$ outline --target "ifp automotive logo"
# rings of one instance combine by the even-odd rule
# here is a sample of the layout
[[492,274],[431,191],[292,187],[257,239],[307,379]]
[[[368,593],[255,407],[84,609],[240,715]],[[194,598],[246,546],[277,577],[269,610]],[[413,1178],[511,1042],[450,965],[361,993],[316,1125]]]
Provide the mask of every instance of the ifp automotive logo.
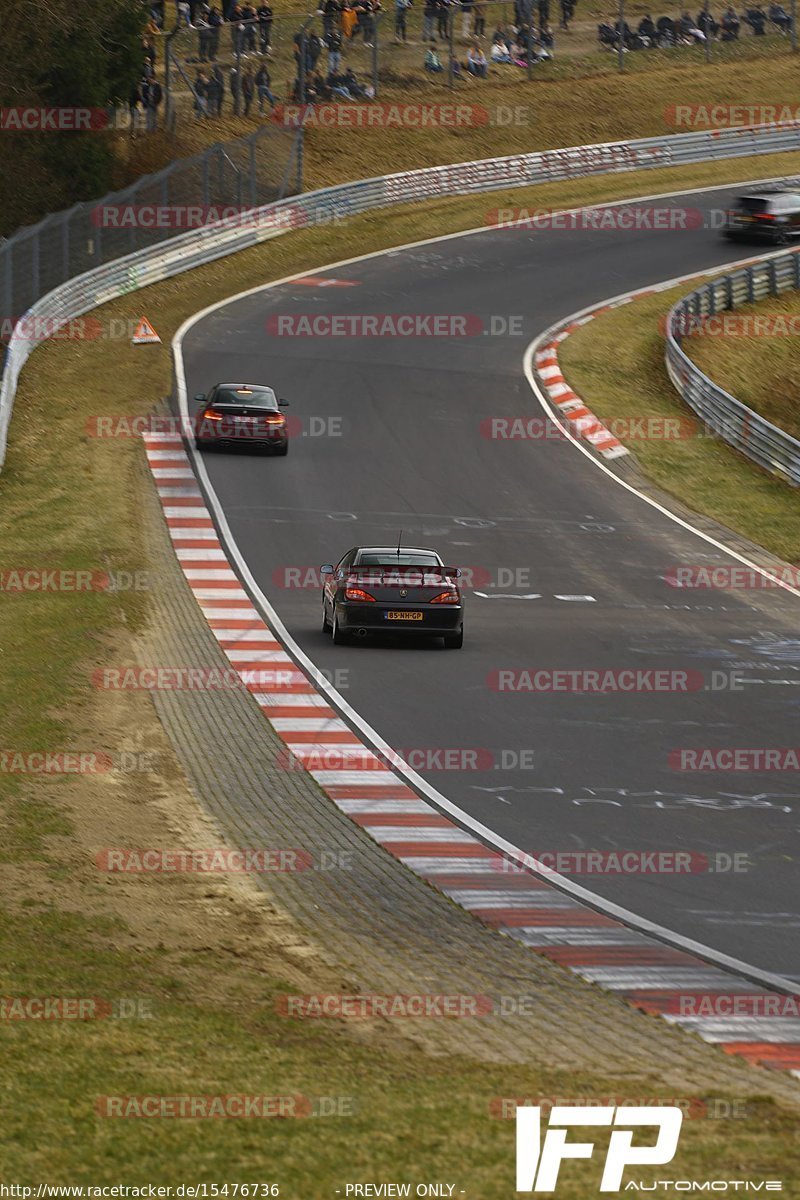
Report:
[[[625,1168],[662,1166],[671,1162],[677,1152],[684,1111],[679,1105],[603,1105],[597,1106],[555,1105],[550,1108],[548,1126],[543,1139],[541,1131],[542,1107],[527,1105],[516,1107],[517,1136],[516,1193],[555,1193],[561,1166],[566,1159],[593,1159],[595,1145],[593,1141],[568,1141],[569,1127],[612,1127],[598,1188],[600,1193],[643,1192],[733,1194],[783,1191],[783,1181],[775,1179],[731,1179],[695,1180],[683,1178],[648,1181],[632,1178],[623,1183]],[[644,1144],[634,1145],[635,1131],[642,1126],[657,1130],[654,1141],[652,1131],[643,1137]],[[601,1173],[598,1161],[596,1174]]]
[[[637,1165],[662,1165],[671,1162],[677,1150],[683,1114],[678,1106],[604,1106],[593,1108],[570,1106],[554,1106],[550,1111],[548,1129],[541,1140],[541,1107],[525,1106],[516,1109],[517,1133],[517,1163],[516,1192],[554,1193],[562,1161],[568,1159],[588,1159],[593,1157],[594,1143],[589,1141],[568,1142],[567,1131],[570,1126],[613,1126],[599,1188],[600,1193],[620,1192],[625,1167]],[[632,1127],[653,1126],[659,1130],[654,1144],[634,1147]]]

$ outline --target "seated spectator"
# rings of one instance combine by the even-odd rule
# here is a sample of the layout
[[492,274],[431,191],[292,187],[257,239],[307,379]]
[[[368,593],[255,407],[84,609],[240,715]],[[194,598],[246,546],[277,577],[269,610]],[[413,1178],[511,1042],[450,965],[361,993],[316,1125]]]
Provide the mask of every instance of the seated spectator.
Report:
[[512,61],[508,46],[505,41],[493,41],[490,53],[491,62],[508,63]]
[[721,41],[727,41],[738,40],[740,28],[740,22],[737,14],[733,6],[729,6],[723,14],[721,21],[722,32]]
[[789,31],[791,27],[791,18],[781,4],[771,4],[769,11],[769,20],[778,27],[781,34],[786,35]]
[[349,67],[344,76],[345,86],[352,96],[357,99],[369,99],[370,96],[368,92],[358,81],[352,69]]
[[716,21],[711,13],[702,8],[698,14],[696,23],[698,28],[705,34],[707,39],[712,39],[716,38],[719,31],[719,25]]
[[610,48],[616,47],[618,40],[616,30],[607,18],[598,25],[598,39],[601,45]]
[[697,27],[692,17],[688,12],[684,12],[681,17],[679,23],[679,28],[683,39],[688,43],[693,43],[703,42],[707,39],[705,33]]
[[552,52],[554,51],[554,45],[555,41],[554,34],[549,24],[543,24],[540,31],[540,38],[542,46],[551,52],[547,57],[552,57]]
[[463,73],[461,63],[455,56],[451,56],[450,61],[450,71],[453,78],[459,79],[463,78]]
[[488,70],[488,66],[485,54],[479,46],[471,46],[467,53],[467,70],[471,75],[481,78],[486,78]]
[[316,98],[324,101],[328,101],[332,99],[332,92],[330,87],[318,72],[315,72],[311,79],[310,83]]
[[676,45],[677,40],[677,33],[675,22],[670,18],[666,16],[661,16],[656,23],[658,46],[664,48]]
[[747,9],[745,15],[745,21],[750,25],[755,36],[764,36],[767,19],[766,15],[762,7],[759,5]]
[[425,70],[433,73],[440,73],[443,69],[437,53],[433,47],[429,47],[425,54],[424,67]]
[[646,39],[648,45],[654,45],[657,38],[657,33],[655,24],[651,15],[649,13],[640,21],[637,32],[639,37]]

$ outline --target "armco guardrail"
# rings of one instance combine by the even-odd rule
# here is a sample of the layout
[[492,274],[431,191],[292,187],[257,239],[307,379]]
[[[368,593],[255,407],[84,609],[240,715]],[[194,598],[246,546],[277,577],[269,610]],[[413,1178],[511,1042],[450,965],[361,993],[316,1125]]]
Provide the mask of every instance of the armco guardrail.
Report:
[[0,391],[0,468],[4,462],[13,400],[20,371],[41,337],[36,336],[39,321],[49,330],[115,298],[305,225],[320,224],[373,209],[449,195],[469,194],[601,174],[658,168],[717,159],[773,153],[800,148],[800,121],[590,145],[428,168],[339,185],[253,209],[249,214],[197,229],[136,252],[75,277],[42,297],[25,313],[10,339]]
[[790,290],[800,290],[800,252],[794,251],[757,262],[712,280],[683,298],[670,312],[667,323],[666,364],[672,382],[684,400],[699,416],[712,433],[716,433],[763,468],[782,477],[794,486],[800,486],[800,441],[765,419],[718,386],[699,369],[682,349],[681,342],[684,335],[701,331],[707,319],[739,306]]

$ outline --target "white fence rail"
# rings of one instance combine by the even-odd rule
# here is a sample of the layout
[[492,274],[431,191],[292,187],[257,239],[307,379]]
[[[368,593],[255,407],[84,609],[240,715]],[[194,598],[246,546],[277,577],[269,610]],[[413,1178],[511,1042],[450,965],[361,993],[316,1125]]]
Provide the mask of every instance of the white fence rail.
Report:
[[711,432],[720,436],[764,469],[780,476],[794,486],[800,486],[800,441],[765,419],[709,379],[686,354],[681,343],[686,336],[701,335],[708,326],[709,319],[740,306],[791,290],[800,290],[800,252],[794,251],[758,262],[717,278],[699,287],[678,302],[669,313],[665,363],[672,382],[684,400],[699,416]]
[[35,335],[39,323],[49,330],[117,297],[295,229],[378,208],[441,197],[519,187],[592,175],[652,169],[705,161],[788,151],[800,148],[800,121],[668,136],[555,150],[422,169],[340,185],[253,209],[250,216],[203,227],[120,258],[74,278],[47,293],[29,309],[10,339],[0,391],[0,468],[4,462],[14,397],[21,369],[40,340]]

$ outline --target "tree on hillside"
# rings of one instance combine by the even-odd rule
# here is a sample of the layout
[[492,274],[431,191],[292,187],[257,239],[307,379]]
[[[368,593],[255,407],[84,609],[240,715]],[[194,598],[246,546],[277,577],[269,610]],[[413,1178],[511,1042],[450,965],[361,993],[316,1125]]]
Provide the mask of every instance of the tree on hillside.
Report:
[[[142,71],[144,30],[149,15],[146,0],[3,0],[3,54],[0,58],[0,108],[100,108],[127,100]],[[101,131],[27,132],[7,129],[1,132],[4,168],[0,194],[0,223],[6,233],[14,226],[17,213],[38,214],[101,195],[109,189],[114,156],[107,135]]]

